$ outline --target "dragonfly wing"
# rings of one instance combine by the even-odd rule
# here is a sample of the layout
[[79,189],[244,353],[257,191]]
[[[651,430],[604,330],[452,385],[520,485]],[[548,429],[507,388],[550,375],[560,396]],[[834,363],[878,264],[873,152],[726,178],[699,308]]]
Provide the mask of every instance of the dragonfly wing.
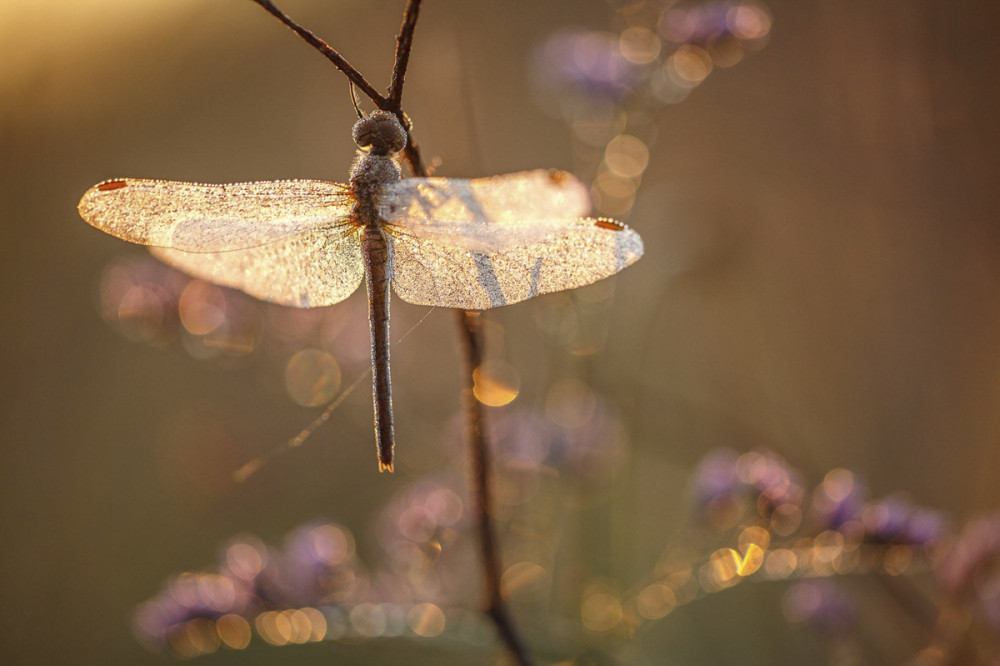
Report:
[[582,217],[590,211],[588,188],[571,174],[546,169],[479,179],[411,178],[384,186],[379,195],[379,209],[394,248],[394,290],[404,300],[413,303],[465,309],[484,309],[515,303],[540,294],[579,287],[607,277],[635,262],[643,253],[642,241],[636,232],[617,222]]
[[312,180],[271,181],[214,185],[142,179],[115,179],[98,184],[85,193],[77,207],[82,218],[91,225],[121,239],[134,243],[191,252],[217,252],[248,249],[317,230],[336,228],[345,224],[351,213],[353,201],[348,187],[336,183]]
[[354,228],[343,232],[317,231],[242,250],[191,253],[170,248],[152,247],[151,252],[161,260],[200,279],[241,290],[259,299],[295,307],[322,307],[342,301],[356,290],[364,275],[358,231]]
[[539,223],[549,231],[540,239],[533,239],[521,245],[508,244],[502,249],[478,251],[443,243],[401,230],[389,230],[394,252],[394,289],[399,297],[410,303],[473,310],[485,309],[511,304],[542,294],[584,286],[614,274],[638,260],[643,252],[642,240],[637,233],[623,224],[604,219],[578,218],[573,220],[544,220]]
[[585,185],[569,173],[553,170],[536,170],[480,179],[408,178],[385,185],[379,193],[379,214],[383,220],[423,239],[479,252],[496,252],[538,241],[561,231],[565,223],[588,214],[590,207],[589,193]]

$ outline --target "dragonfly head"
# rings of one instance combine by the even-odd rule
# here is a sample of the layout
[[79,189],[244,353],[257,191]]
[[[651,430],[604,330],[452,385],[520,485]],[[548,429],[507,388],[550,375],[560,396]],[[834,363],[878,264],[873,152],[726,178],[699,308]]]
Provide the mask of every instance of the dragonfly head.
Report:
[[374,155],[389,155],[401,151],[406,145],[406,133],[394,115],[384,111],[376,110],[361,119],[353,126],[353,139],[359,148]]

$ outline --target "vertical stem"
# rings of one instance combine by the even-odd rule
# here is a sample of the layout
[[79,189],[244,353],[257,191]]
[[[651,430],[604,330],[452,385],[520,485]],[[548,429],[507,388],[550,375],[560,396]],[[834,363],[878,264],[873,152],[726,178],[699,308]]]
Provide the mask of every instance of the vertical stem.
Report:
[[[395,108],[400,108],[404,77],[408,64],[416,22],[419,12],[421,0],[408,0],[404,13],[403,22],[397,37],[397,47],[394,59],[394,64],[391,81],[388,92],[388,102]],[[403,126],[409,129],[408,125]]]
[[491,483],[491,459],[485,433],[485,423],[482,404],[475,398],[473,391],[473,371],[482,364],[482,344],[481,323],[478,313],[455,310],[465,350],[465,371],[463,376],[462,401],[467,421],[467,435],[470,447],[471,478],[479,536],[480,554],[486,587],[487,601],[486,612],[495,625],[501,638],[512,655],[521,666],[529,666],[533,664],[525,645],[514,623],[501,592],[501,566],[497,540],[492,516]]

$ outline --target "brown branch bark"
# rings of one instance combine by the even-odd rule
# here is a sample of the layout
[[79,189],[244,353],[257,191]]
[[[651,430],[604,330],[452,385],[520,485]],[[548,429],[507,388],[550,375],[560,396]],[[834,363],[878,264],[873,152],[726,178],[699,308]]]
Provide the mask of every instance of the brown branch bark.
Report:
[[[402,93],[405,74],[407,67],[420,6],[421,0],[409,0],[404,13],[404,17],[397,40],[397,44],[391,81],[388,93],[388,99],[391,104],[398,108],[401,104]],[[408,123],[403,126],[409,129]]]
[[[530,666],[534,663],[509,611],[501,590],[501,562],[492,511],[490,450],[486,433],[486,421],[482,404],[475,398],[473,390],[473,371],[482,364],[484,350],[479,313],[456,310],[456,318],[465,354],[461,402],[466,415],[472,486],[483,575],[487,600],[485,612],[494,624],[503,643],[520,666]],[[418,177],[426,177],[427,173],[420,151],[412,135],[412,123],[401,107],[403,85],[421,0],[408,0],[399,34],[392,77],[387,97],[380,95],[356,69],[334,49],[313,33],[295,23],[268,0],[252,0],[263,7],[327,57],[381,109],[394,114],[407,132],[407,144],[403,156],[412,174]]]
[[485,430],[486,424],[482,405],[475,396],[473,390],[473,371],[481,365],[483,358],[483,343],[479,313],[455,310],[457,323],[461,332],[465,361],[462,391],[462,406],[466,413],[467,438],[470,444],[470,469],[473,484],[480,552],[487,595],[487,605],[486,612],[493,622],[501,638],[519,665],[530,666],[533,662],[514,622],[502,594],[501,585],[501,562],[492,511],[491,480],[491,454]]

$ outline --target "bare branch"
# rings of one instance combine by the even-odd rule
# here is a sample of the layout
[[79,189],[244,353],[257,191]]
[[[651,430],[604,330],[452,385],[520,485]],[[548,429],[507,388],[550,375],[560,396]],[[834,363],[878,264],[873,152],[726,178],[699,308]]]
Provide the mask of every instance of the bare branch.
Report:
[[[397,46],[394,61],[394,66],[388,96],[389,102],[398,109],[401,103],[403,84],[410,53],[421,0],[409,0],[404,13],[404,17],[397,40]],[[403,126],[408,128],[408,124]]]
[[277,7],[269,0],[252,0],[283,23],[326,57],[339,69],[360,89],[382,109],[387,103],[387,98],[383,97],[366,79],[362,74],[334,49],[312,32],[299,25]]
[[420,150],[414,139],[410,130],[409,119],[400,120],[407,132],[407,144],[403,152],[403,156],[412,174],[417,177],[427,177],[428,175],[426,168],[423,162]]

